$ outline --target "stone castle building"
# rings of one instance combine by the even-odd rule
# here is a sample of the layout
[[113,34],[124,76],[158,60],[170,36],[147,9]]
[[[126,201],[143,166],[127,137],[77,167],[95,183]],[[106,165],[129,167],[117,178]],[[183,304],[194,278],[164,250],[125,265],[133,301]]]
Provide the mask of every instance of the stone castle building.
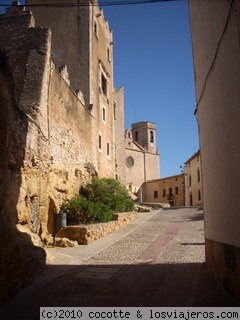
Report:
[[[123,88],[116,90],[113,86],[113,36],[108,24],[96,1],[89,0],[84,6],[68,7],[29,7],[32,11],[17,5],[7,9],[6,14],[0,16],[0,97],[1,101],[0,118],[1,155],[0,164],[0,214],[1,241],[6,244],[0,247],[1,264],[0,301],[26,284],[40,271],[46,260],[46,253],[42,247],[42,243],[49,243],[53,230],[53,212],[58,212],[62,202],[77,193],[82,185],[88,182],[92,175],[97,173],[99,177],[120,177],[121,182],[125,183],[124,127]],[[28,0],[27,5],[47,2]],[[78,1],[68,0],[63,3],[82,3]],[[51,3],[62,4],[60,0]]]
[[[113,76],[113,35],[107,20],[105,20],[103,12],[97,5],[97,0],[89,0],[87,6],[85,1],[69,0],[63,2],[66,4],[79,4],[79,6],[45,7],[46,0],[27,0],[25,4],[29,5],[34,17],[36,27],[42,27],[51,29],[51,57],[56,69],[66,74],[70,88],[78,95],[93,118],[91,125],[91,133],[87,137],[89,145],[88,147],[95,160],[93,164],[100,177],[106,176],[111,177],[115,177],[115,139],[114,135],[116,124],[115,125],[116,108],[123,108],[123,104],[116,106],[116,102],[114,97]],[[50,3],[61,4],[60,0],[55,0]],[[43,4],[43,6],[31,7],[31,5],[37,4]],[[118,126],[118,135],[122,130],[123,127]],[[83,122],[79,126],[84,126]]]
[[[140,189],[143,183],[149,180],[156,179],[160,177],[160,156],[156,146],[156,131],[155,124],[151,122],[140,122],[132,124],[132,129],[126,130],[125,135],[125,150],[126,164],[125,162],[126,170],[126,184],[128,189],[135,194],[139,193],[139,197],[141,198]],[[139,199],[140,201],[143,199]]]

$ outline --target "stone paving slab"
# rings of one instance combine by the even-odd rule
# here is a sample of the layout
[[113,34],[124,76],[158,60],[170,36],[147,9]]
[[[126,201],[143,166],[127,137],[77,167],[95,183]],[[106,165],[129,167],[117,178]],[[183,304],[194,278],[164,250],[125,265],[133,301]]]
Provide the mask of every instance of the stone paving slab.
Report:
[[107,266],[101,266],[97,265],[95,266],[91,266],[87,267],[80,272],[75,275],[74,277],[77,277],[87,279],[101,279],[106,280],[110,279],[120,271],[121,271],[123,267],[115,266],[111,267]]
[[83,271],[79,273],[78,273],[73,277],[76,277],[86,279],[96,279],[107,280],[111,279],[114,275],[113,273],[108,273],[104,272],[104,273],[97,271],[95,272]]

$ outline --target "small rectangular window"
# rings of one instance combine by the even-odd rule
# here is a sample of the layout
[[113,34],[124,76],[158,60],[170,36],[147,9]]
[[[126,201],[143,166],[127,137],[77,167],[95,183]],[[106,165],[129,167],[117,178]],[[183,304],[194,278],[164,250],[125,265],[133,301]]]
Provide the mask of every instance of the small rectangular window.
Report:
[[178,195],[178,187],[175,187],[175,194]]
[[101,88],[104,95],[107,96],[107,80],[103,74],[102,72],[101,83]]
[[103,112],[102,117],[103,115],[103,120],[105,123],[106,119],[106,110],[103,106]]
[[107,154],[109,157],[110,153],[110,146],[108,142],[107,144]]
[[200,170],[198,168],[197,173],[197,182],[200,182]]
[[172,200],[173,199],[173,195],[172,188],[169,188],[168,200]]
[[107,51],[107,57],[110,63],[111,61],[111,50],[108,46]]
[[135,141],[138,141],[138,131],[135,131]]
[[102,147],[102,138],[100,134],[99,136],[99,148],[101,151]]
[[93,32],[97,40],[99,39],[98,34],[98,24],[95,20],[94,22],[93,27]]
[[154,191],[154,198],[158,198],[158,191]]
[[201,198],[201,191],[199,189],[198,194],[198,199],[200,202]]
[[189,175],[189,185],[191,188],[191,175]]
[[113,110],[114,120],[116,120],[116,106],[117,108],[116,103],[114,100],[113,105]]
[[150,142],[153,143],[154,143],[154,135],[153,131],[150,131]]
[[167,196],[166,195],[166,191],[167,190],[163,189],[163,197]]

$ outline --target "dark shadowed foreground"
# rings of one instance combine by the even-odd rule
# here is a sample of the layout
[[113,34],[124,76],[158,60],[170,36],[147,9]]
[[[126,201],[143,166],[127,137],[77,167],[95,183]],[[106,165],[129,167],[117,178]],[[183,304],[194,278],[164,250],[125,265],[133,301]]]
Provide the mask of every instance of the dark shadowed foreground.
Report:
[[34,282],[31,286],[9,301],[0,309],[5,319],[39,319],[39,307],[56,306],[64,307],[71,306],[82,306],[91,307],[104,306],[109,307],[113,306],[171,307],[203,307],[212,306],[219,307],[236,305],[213,277],[205,268],[203,212],[197,208],[162,209],[149,213],[139,213],[137,219],[118,232],[110,235],[87,246],[79,246],[75,248],[49,248],[50,252],[56,256],[55,260]]

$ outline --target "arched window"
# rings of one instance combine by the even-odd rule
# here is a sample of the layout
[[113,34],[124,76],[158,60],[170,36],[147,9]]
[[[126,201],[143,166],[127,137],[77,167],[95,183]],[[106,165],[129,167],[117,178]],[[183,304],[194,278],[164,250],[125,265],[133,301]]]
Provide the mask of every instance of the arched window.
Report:
[[135,131],[135,141],[138,141],[138,131]]
[[150,142],[153,143],[154,143],[154,135],[153,131],[150,131]]
[[103,93],[107,98],[107,80],[103,73],[102,72],[101,83],[101,88]]

